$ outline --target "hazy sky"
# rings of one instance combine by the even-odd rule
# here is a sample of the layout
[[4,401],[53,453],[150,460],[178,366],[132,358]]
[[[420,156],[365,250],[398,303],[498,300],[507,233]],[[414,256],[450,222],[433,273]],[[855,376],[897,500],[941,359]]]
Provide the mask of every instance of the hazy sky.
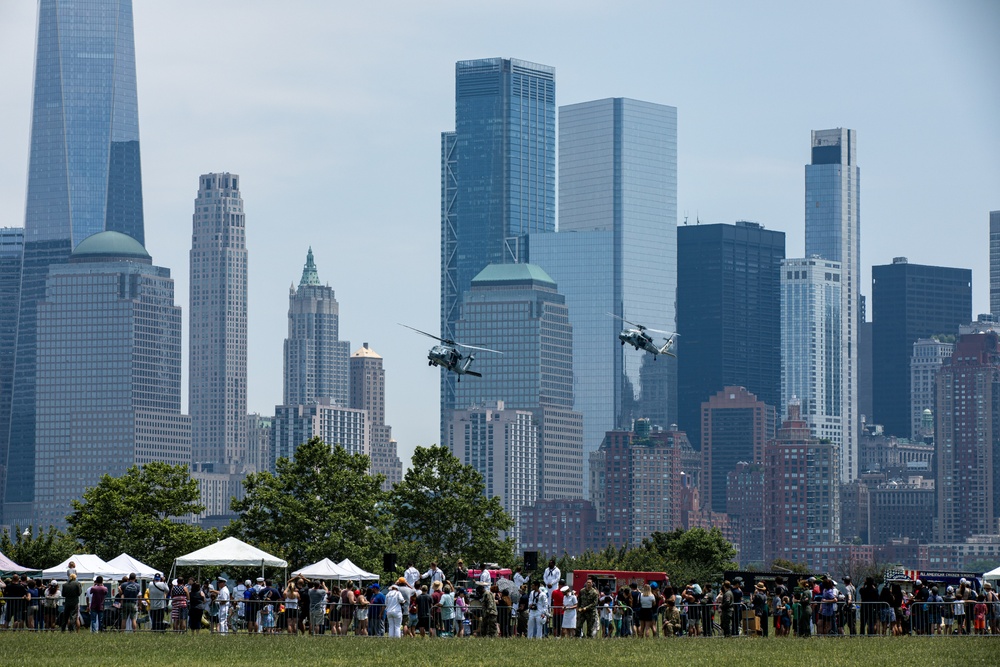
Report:
[[[366,341],[385,358],[388,418],[405,464],[414,447],[438,440],[438,373],[425,365],[428,340],[395,325],[400,321],[433,332],[439,324],[439,132],[454,129],[454,62],[503,55],[555,66],[558,105],[620,95],[677,106],[679,130],[679,216],[709,222],[755,221],[787,233],[787,257],[803,255],[804,164],[809,161],[809,130],[841,126],[857,129],[861,186],[863,293],[870,294],[870,266],[906,255],[910,261],[973,268],[975,313],[988,311],[988,212],[1000,206],[1000,1],[840,2],[520,2],[365,2],[217,0],[136,0],[134,11],[147,248],[157,265],[171,268],[185,316],[185,361],[191,216],[200,173],[230,171],[241,175],[250,262],[249,409],[269,414],[280,400],[288,286],[298,281],[308,245],[313,246],[321,280],[334,286],[341,311],[341,336],[356,348]],[[37,5],[29,0],[0,0],[0,226],[23,226]]]

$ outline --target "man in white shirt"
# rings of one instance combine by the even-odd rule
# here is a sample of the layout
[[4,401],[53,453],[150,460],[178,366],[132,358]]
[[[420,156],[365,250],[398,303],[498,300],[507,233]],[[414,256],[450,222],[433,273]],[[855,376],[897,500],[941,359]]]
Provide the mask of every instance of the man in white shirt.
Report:
[[219,632],[223,634],[228,633],[228,623],[230,608],[231,595],[225,579],[219,578],[216,583],[218,592],[217,601],[219,605]]
[[404,571],[403,576],[406,581],[408,588],[415,589],[417,582],[421,579],[419,571],[414,566],[412,562],[408,564],[408,568]]
[[404,612],[403,607],[405,603],[404,597],[399,590],[398,585],[393,584],[390,588],[386,595],[386,605],[385,610],[390,638],[401,638],[401,633],[400,629],[403,614],[408,612]]
[[513,575],[513,582],[517,590],[520,591],[522,585],[528,581],[528,578],[521,573],[521,567],[517,566]]
[[490,572],[488,568],[484,565],[482,565],[482,569],[483,568],[479,576],[478,581],[484,585],[488,588],[492,583],[492,577]]
[[560,583],[561,574],[560,570],[556,565],[555,559],[550,559],[549,564],[545,571],[543,573],[543,581],[547,590],[551,591],[558,587]]
[[528,619],[528,638],[542,638],[544,635],[544,626],[546,621],[548,610],[548,597],[545,591],[540,589],[539,582],[535,581],[533,584],[533,591],[529,594]]
[[430,578],[430,585],[432,588],[434,583],[439,581],[443,584],[445,577],[443,571],[437,567],[437,562],[432,562],[429,570],[423,574],[421,578],[426,579]]

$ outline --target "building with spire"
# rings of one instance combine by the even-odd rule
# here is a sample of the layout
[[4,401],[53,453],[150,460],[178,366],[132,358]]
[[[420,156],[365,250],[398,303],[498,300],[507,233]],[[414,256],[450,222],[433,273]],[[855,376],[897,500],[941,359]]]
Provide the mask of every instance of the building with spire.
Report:
[[192,447],[193,463],[198,470],[210,473],[239,473],[246,456],[248,436],[247,409],[247,285],[248,257],[245,241],[245,219],[238,175],[226,172],[205,174],[200,177],[193,219],[192,248],[190,252],[190,319],[189,408],[192,421]]
[[[122,232],[143,244],[144,236],[132,6],[131,0],[40,0],[39,7],[24,234],[23,262],[17,310],[17,333],[11,389],[0,395],[0,401],[9,402],[9,434],[0,438],[0,461],[7,462],[4,507],[5,523],[30,521],[35,493],[37,314],[38,303],[45,298],[49,267],[67,262],[74,247],[93,234],[107,230]],[[8,384],[0,377],[0,392]]]
[[397,444],[391,435],[391,427],[385,423],[385,372],[383,366],[383,358],[379,355],[366,342],[350,357],[350,408],[364,410],[367,416],[368,432],[372,474],[383,474],[385,478],[382,489],[387,490],[402,480],[402,465],[397,452]]
[[332,287],[321,284],[313,253],[310,246],[298,288],[289,287],[288,336],[284,343],[284,405],[308,405],[327,398],[331,404],[349,407],[349,372],[350,342],[339,340],[339,306]]

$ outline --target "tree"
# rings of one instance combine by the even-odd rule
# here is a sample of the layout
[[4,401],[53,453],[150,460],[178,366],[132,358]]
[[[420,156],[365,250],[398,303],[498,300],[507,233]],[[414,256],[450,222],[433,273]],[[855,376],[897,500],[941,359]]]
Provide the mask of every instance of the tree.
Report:
[[771,570],[779,570],[797,574],[806,574],[810,573],[810,568],[806,564],[778,558],[772,561],[771,566]]
[[244,481],[245,497],[241,500],[234,499],[230,507],[240,515],[229,527],[228,532],[287,560],[294,566],[305,565],[327,557],[338,559],[349,558],[359,566],[370,569],[381,562],[381,555],[388,543],[384,511],[383,475],[369,476],[370,461],[367,456],[349,453],[339,445],[331,447],[316,436],[296,449],[291,459],[283,457],[277,460],[275,474],[264,472],[248,475]]
[[688,530],[678,529],[667,533],[655,532],[638,547],[627,554],[624,560],[629,569],[667,572],[675,582],[685,582],[693,579],[702,582],[717,581],[725,570],[738,567],[733,560],[737,553],[732,544],[725,539],[719,529],[692,528]]
[[498,533],[512,529],[514,522],[502,506],[498,497],[486,498],[483,477],[473,466],[463,465],[446,447],[434,445],[428,448],[416,447],[411,466],[401,482],[395,485],[391,493],[391,506],[393,514],[393,535],[396,543],[408,545],[408,560],[423,562],[438,560],[449,565],[460,556],[472,562],[487,562],[509,563],[513,561],[513,540],[501,540]]
[[104,474],[97,485],[86,490],[82,500],[73,500],[73,513],[67,517],[70,535],[81,542],[84,550],[107,560],[124,552],[163,572],[169,571],[174,558],[215,541],[219,532],[205,530],[199,526],[178,521],[204,510],[196,481],[192,479],[186,466],[151,462],[142,466],[131,466],[121,478]]
[[36,527],[23,528],[16,524],[10,532],[5,528],[0,536],[0,552],[21,566],[42,569],[54,566],[80,550],[80,545],[67,534],[51,526],[46,531]]

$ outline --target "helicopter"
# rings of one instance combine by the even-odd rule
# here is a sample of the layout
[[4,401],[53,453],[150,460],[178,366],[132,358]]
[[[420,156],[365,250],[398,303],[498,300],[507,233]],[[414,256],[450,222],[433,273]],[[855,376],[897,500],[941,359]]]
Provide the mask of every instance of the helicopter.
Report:
[[450,339],[445,339],[398,322],[399,325],[441,342],[441,344],[433,346],[428,352],[428,366],[438,366],[457,375],[460,383],[462,375],[470,375],[476,377],[482,377],[481,373],[471,370],[471,365],[475,358],[474,353],[464,355],[458,348],[504,354],[496,350],[459,343]]
[[[644,350],[652,354],[655,360],[659,354],[664,354],[676,358],[676,354],[672,351],[676,338],[680,334],[645,327],[644,325],[634,323],[612,313],[607,314],[632,326],[624,329],[617,335],[623,347],[626,343],[638,350]],[[654,344],[653,339],[647,332],[666,334],[665,343],[659,347]]]

